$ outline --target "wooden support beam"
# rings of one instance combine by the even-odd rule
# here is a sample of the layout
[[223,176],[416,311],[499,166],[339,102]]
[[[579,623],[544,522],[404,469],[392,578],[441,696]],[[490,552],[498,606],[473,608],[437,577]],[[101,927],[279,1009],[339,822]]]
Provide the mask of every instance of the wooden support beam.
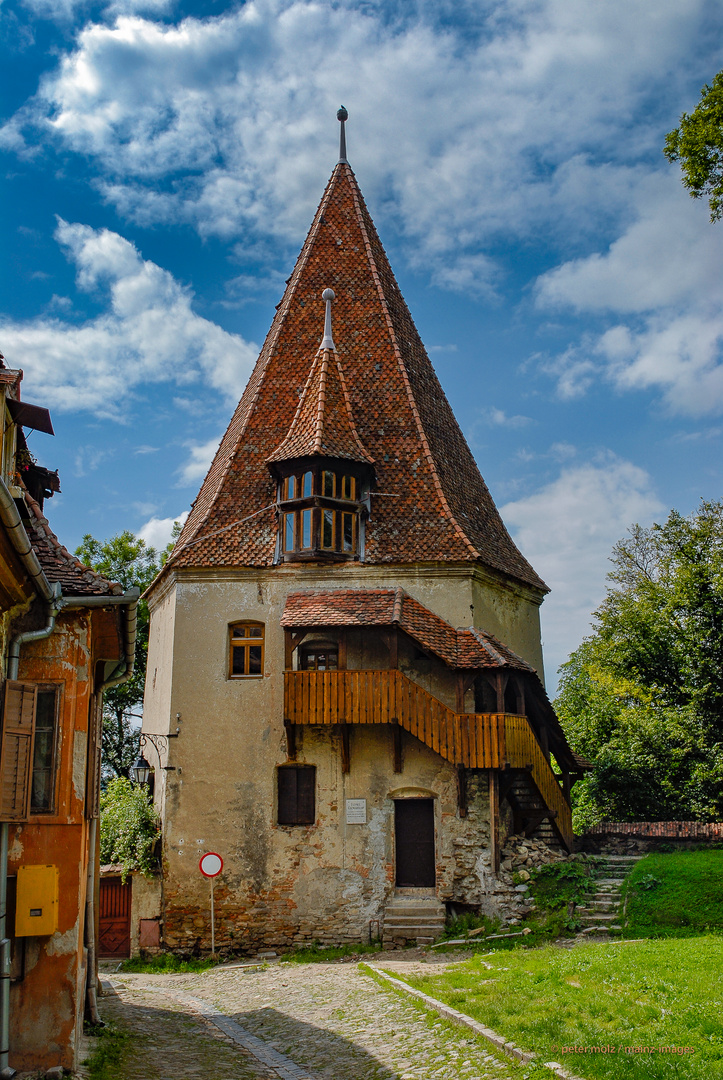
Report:
[[402,773],[403,769],[402,744],[403,737],[402,734],[402,729],[398,723],[395,723],[392,728],[393,736],[393,767],[394,773]]
[[284,723],[286,735],[287,753],[287,759],[292,762],[296,760],[297,755],[296,734],[296,725],[289,720],[285,718]]
[[489,770],[489,800],[490,822],[490,845],[492,869],[495,874],[499,874],[500,866],[499,815],[500,808],[499,801],[499,778],[497,770]]
[[293,670],[293,654],[303,640],[307,635],[309,631],[305,630],[295,633],[291,630],[285,629],[285,670]]
[[495,681],[497,700],[497,713],[505,713],[505,691],[508,678],[507,673],[497,669]]
[[467,776],[465,767],[459,764],[456,769],[457,781],[458,809],[460,818],[466,818],[468,811],[467,786]]
[[516,706],[518,714],[524,716],[526,715],[525,690],[523,679],[518,676],[515,676],[516,702]]
[[463,670],[457,670],[457,713],[461,714],[466,712],[465,705],[465,697],[467,692],[473,685],[477,674],[476,670],[465,671]]
[[347,775],[350,771],[350,736],[349,731],[350,725],[346,724],[339,724],[341,740],[341,751],[342,773]]
[[347,670],[347,632],[344,628],[339,631],[338,642],[338,670]]

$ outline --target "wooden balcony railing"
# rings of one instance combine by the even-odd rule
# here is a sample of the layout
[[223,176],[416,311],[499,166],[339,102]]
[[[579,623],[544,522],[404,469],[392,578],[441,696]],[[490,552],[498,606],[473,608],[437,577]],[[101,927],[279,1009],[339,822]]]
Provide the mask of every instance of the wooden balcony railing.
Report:
[[289,723],[302,725],[373,724],[397,724],[453,764],[473,768],[530,768],[530,774],[548,809],[557,811],[555,824],[568,848],[572,841],[571,813],[569,804],[526,717],[503,713],[479,714],[456,713],[398,670],[379,671],[298,671],[285,673],[284,716]]

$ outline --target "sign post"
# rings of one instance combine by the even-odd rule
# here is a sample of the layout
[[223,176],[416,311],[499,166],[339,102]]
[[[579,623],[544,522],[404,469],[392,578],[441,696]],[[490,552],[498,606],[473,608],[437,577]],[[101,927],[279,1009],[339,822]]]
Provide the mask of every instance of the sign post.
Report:
[[214,852],[208,852],[203,855],[199,861],[199,868],[203,876],[210,880],[211,935],[211,949],[212,955],[215,955],[215,924],[214,901],[214,880],[221,872],[223,868],[223,860],[220,855]]

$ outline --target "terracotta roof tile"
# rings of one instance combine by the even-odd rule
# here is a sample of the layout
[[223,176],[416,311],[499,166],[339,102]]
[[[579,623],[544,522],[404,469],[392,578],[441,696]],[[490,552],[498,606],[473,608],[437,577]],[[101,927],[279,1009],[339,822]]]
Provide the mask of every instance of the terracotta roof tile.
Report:
[[476,628],[456,629],[403,590],[399,589],[359,589],[293,592],[288,595],[280,625],[287,627],[336,626],[386,626],[397,625],[420,644],[453,668],[512,668],[534,673],[534,669],[494,637]]
[[315,358],[288,435],[268,460],[274,462],[309,456],[327,456],[372,463],[361,442],[353,420],[347,387],[339,358],[331,349],[320,349]]
[[121,586],[110,581],[92,569],[83,564],[62,545],[51,529],[38,504],[30,495],[26,493],[25,499],[32,516],[25,526],[30,542],[41,566],[47,578],[51,583],[60,582],[63,594],[67,596],[102,595],[121,595],[123,591]]
[[[227,529],[275,500],[275,485],[266,463],[286,441],[299,407],[299,397],[310,382],[322,321],[321,292],[328,286],[335,290],[334,327],[340,385],[345,386],[350,421],[364,450],[375,462],[376,488],[372,488],[371,515],[366,525],[365,561],[371,563],[475,561],[544,591],[545,585],[516,547],[505,528],[435,374],[403,299],[349,164],[341,161],[333,172],[253,372],[167,566],[272,566],[276,547],[276,526],[271,513]],[[375,498],[375,490],[397,498]]]

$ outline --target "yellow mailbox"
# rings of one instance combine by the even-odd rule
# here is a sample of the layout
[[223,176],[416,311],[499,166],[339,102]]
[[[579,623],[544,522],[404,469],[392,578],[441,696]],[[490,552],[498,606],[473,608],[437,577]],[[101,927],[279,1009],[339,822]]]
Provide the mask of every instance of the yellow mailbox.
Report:
[[16,937],[52,935],[57,930],[58,922],[59,873],[55,865],[28,865],[19,867],[17,873],[16,908],[15,933]]

